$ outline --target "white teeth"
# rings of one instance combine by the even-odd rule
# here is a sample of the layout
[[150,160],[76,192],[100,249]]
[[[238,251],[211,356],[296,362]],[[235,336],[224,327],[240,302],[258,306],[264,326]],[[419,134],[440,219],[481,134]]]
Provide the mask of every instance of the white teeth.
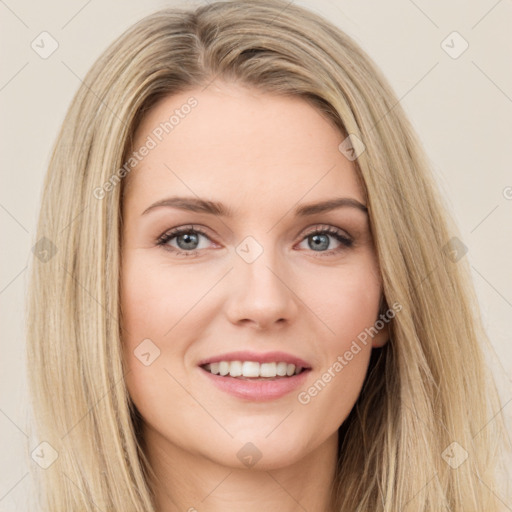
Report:
[[203,368],[215,375],[237,377],[260,378],[258,377],[269,378],[292,376],[301,373],[304,367],[299,366],[297,367],[293,364],[288,364],[285,362],[280,362],[260,363],[252,361],[220,361],[215,363],[206,364]]
[[223,362],[219,362],[219,374],[222,376],[224,376],[228,374],[229,372],[230,366],[229,362],[221,361]]
[[232,377],[237,377],[242,375],[242,362],[240,361],[232,361],[230,365],[229,375]]
[[270,363],[262,363],[260,369],[260,376],[263,377],[275,377],[276,375],[276,364],[277,363],[274,362]]
[[242,375],[245,377],[259,377],[260,375],[260,366],[259,362],[245,361],[242,366]]
[[287,372],[287,363],[282,362],[278,362],[276,366],[276,374],[279,376],[286,376]]

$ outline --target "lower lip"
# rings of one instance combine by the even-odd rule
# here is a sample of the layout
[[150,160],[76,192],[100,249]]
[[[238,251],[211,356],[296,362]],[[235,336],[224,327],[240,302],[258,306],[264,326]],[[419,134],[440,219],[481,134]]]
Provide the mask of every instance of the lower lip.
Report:
[[306,370],[297,375],[286,377],[278,378],[274,380],[244,379],[226,376],[215,375],[200,367],[200,371],[216,386],[221,390],[239,398],[255,401],[263,401],[274,400],[282,397],[296,389],[303,384],[310,370]]

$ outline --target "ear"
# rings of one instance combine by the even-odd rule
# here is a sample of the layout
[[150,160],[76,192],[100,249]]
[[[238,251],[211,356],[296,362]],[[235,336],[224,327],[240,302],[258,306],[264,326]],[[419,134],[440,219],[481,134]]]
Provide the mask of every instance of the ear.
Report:
[[375,327],[378,327],[379,329],[377,333],[372,340],[372,348],[380,348],[384,346],[389,340],[390,333],[389,324],[389,319],[383,321],[382,316],[387,317],[387,312],[390,309],[384,296],[382,294],[380,301],[378,317],[375,323]]
[[372,348],[380,348],[384,346],[389,340],[389,324],[385,324],[385,326],[381,329],[378,332],[373,338],[372,341]]

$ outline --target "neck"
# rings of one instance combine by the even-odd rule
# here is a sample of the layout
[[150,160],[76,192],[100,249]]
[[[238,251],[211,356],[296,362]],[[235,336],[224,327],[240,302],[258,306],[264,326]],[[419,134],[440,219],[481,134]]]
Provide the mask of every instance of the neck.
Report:
[[280,465],[273,468],[254,467],[248,468],[236,468],[223,465],[200,454],[187,451],[164,438],[155,430],[144,425],[144,441],[147,457],[154,474],[151,485],[155,494],[157,512],[226,512],[244,510],[244,512],[261,512],[261,510],[279,510],[283,512],[295,512],[300,509],[310,512],[332,512],[331,491],[335,473],[338,437],[336,433],[301,459],[292,463]]

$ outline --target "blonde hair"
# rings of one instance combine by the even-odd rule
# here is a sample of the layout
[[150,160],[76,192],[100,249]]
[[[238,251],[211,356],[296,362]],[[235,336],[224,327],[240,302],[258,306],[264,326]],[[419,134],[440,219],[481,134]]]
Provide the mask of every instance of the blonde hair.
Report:
[[[121,205],[125,179],[119,172],[131,151],[134,133],[145,113],[162,97],[208,85],[217,78],[274,94],[299,96],[314,105],[339,128],[341,139],[349,134],[366,147],[355,162],[366,195],[386,304],[401,303],[402,309],[391,322],[390,340],[384,348],[374,351],[362,393],[340,431],[339,460],[333,491],[335,511],[395,511],[408,506],[417,511],[498,511],[495,458],[507,440],[495,386],[486,367],[482,348],[488,343],[480,318],[465,257],[456,262],[450,256],[450,241],[457,233],[439,197],[419,142],[391,88],[365,53],[342,31],[314,13],[281,0],[217,2],[193,9],[166,8],[145,18],[123,33],[94,64],[73,100],[56,141],[45,180],[37,234],[42,252],[33,261],[28,309],[28,369],[38,438],[51,444],[59,456],[49,468],[38,470],[41,509],[47,511],[85,512],[94,510],[147,512],[155,510],[149,480],[151,470],[146,459],[137,414],[126,390],[122,357],[119,294]],[[445,461],[447,448],[468,456],[456,470]]]

